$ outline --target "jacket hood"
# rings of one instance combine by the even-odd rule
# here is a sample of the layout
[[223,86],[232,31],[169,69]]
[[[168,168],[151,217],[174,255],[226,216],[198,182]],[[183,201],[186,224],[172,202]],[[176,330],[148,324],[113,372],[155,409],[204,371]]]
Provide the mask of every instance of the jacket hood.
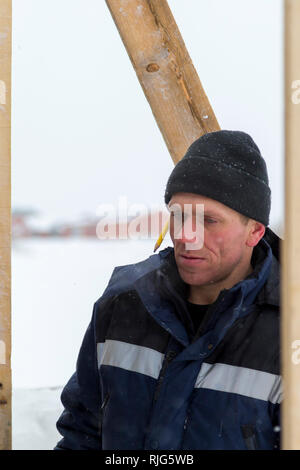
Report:
[[265,303],[279,307],[280,305],[280,282],[281,260],[281,244],[282,240],[267,226],[265,234],[263,238],[268,244],[272,251],[272,261],[270,273],[267,281],[264,285],[258,296],[257,301],[258,304],[263,304]]

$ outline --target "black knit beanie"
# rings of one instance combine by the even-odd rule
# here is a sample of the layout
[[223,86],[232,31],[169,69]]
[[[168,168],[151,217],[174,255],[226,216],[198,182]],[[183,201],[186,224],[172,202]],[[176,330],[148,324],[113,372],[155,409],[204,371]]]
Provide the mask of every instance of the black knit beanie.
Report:
[[271,196],[266,165],[258,147],[250,136],[244,132],[236,131],[221,130],[216,132],[208,133],[199,138],[190,146],[185,155],[175,166],[168,180],[165,192],[165,203],[168,204],[174,194],[180,192],[194,193],[208,197],[220,202],[240,213],[263,224],[268,227],[271,202]]

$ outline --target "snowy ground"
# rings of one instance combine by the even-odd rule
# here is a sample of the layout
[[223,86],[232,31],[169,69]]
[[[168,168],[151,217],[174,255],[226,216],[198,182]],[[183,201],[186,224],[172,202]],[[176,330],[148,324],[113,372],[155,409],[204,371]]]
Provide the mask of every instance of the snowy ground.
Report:
[[[60,395],[62,388],[74,371],[78,352],[85,331],[91,318],[93,303],[100,297],[108,282],[114,266],[137,262],[152,255],[155,240],[104,241],[80,239],[27,239],[14,242],[12,256],[12,362],[13,384],[13,449],[52,449],[60,437],[54,426],[62,410]],[[167,237],[160,248],[173,245]]]
[[54,388],[18,389],[13,390],[13,411],[12,415],[13,435],[13,450],[42,450],[53,449],[57,442],[62,438],[56,429],[56,422],[62,410],[62,406],[60,401],[61,387],[52,387]]

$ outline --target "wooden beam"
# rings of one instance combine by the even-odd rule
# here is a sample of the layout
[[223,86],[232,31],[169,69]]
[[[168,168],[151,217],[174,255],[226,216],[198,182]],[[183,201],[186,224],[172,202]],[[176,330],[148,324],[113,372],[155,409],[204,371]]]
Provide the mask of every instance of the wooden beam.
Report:
[[299,240],[300,228],[300,187],[299,183],[300,169],[300,138],[299,134],[300,128],[300,0],[285,0],[285,225],[285,234],[283,246],[282,304],[283,308],[282,319],[282,371],[284,387],[284,396],[282,406],[282,448],[286,450],[293,450],[300,449],[300,244]]
[[0,450],[11,450],[11,367],[10,362],[11,340],[11,186],[10,182],[11,156],[11,19],[12,13],[11,0],[0,0],[0,195],[0,306]]
[[127,51],[158,125],[175,164],[182,158],[190,144],[203,134],[220,129],[212,108],[204,91],[168,4],[166,0],[105,0],[108,6]]

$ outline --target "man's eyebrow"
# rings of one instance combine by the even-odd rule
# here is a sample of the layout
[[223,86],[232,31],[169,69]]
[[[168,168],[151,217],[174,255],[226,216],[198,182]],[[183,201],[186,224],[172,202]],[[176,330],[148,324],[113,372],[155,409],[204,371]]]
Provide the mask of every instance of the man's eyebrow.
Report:
[[209,216],[222,217],[222,214],[221,214],[217,212],[212,211],[214,210],[209,210],[205,211],[204,209],[204,215]]
[[[206,209],[204,205],[204,216],[208,216],[217,217],[223,218],[223,215],[217,212],[212,209]],[[177,203],[176,202],[176,207],[177,211],[179,209],[178,207],[179,205],[182,212],[184,210],[184,208],[181,204]],[[167,207],[170,212],[172,205],[169,205],[168,203]],[[194,214],[196,213],[196,209],[193,208],[192,211],[193,215]],[[174,204],[175,206],[175,203],[173,203]]]

